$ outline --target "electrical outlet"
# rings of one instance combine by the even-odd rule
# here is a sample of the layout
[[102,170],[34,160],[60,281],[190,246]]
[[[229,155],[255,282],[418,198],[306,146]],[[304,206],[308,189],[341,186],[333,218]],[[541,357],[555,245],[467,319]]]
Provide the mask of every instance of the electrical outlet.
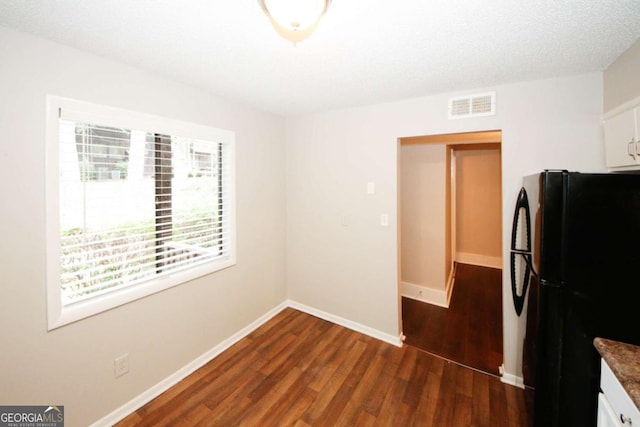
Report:
[[114,361],[114,374],[116,378],[117,378],[129,372],[129,354],[127,353],[117,357]]

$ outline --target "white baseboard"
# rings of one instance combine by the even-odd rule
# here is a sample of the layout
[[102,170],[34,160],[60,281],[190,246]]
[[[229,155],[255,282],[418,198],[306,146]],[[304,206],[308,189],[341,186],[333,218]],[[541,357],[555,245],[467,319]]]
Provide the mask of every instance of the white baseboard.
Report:
[[486,267],[501,269],[503,268],[502,258],[470,253],[458,252],[456,254],[456,262],[464,264],[468,264]]
[[502,376],[500,378],[501,382],[523,389],[525,388],[523,378],[518,376],[502,372]]
[[223,352],[258,328],[287,307],[301,311],[391,344],[398,347],[402,347],[402,336],[395,337],[364,325],[331,314],[291,300],[287,300],[278,305],[250,324],[197,358],[185,366],[131,400],[92,424],[91,427],[112,426],[172,387]]
[[414,284],[406,282],[400,282],[402,296],[435,305],[447,308],[449,307],[449,300],[447,291],[443,290],[438,290]]
[[288,306],[295,309],[320,318],[355,331],[388,343],[398,347],[402,347],[402,343],[401,336],[394,336],[352,321],[323,311],[291,300],[287,301]]
[[99,420],[90,425],[93,427],[112,426],[126,417],[167,390],[204,365],[265,323],[288,306],[286,301],[272,309],[262,316],[250,324],[183,367],[152,387]]

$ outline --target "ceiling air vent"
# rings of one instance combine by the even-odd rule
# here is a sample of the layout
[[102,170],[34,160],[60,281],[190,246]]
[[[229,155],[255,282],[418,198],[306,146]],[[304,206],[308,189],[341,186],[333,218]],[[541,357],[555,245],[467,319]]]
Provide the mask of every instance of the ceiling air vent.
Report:
[[495,92],[486,93],[454,98],[450,98],[449,103],[449,119],[465,118],[485,116],[495,115]]

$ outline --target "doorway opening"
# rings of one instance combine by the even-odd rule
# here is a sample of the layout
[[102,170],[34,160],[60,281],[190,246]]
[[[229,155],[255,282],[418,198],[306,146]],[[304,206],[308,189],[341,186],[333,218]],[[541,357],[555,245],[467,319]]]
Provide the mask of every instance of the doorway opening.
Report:
[[496,375],[503,360],[502,303],[501,138],[501,130],[404,138],[399,140],[399,237],[399,270],[403,332],[406,337],[405,343],[472,368]]

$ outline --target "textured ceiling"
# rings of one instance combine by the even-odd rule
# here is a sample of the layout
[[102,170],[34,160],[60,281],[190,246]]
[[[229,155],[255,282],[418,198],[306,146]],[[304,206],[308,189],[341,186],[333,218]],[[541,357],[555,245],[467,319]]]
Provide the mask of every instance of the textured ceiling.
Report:
[[275,33],[255,0],[0,0],[0,24],[133,65],[200,87],[225,98],[283,115],[292,115],[506,83],[603,70],[640,37],[640,0],[335,0],[315,33],[295,47]]

